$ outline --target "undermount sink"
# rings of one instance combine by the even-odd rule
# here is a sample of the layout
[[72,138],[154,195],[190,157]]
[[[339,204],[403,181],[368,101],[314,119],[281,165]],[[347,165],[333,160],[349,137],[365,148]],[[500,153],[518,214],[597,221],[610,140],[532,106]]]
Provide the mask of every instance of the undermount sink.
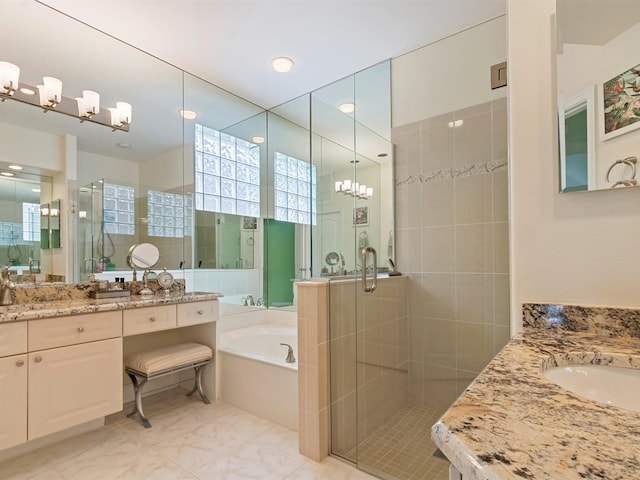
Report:
[[565,389],[592,400],[624,409],[640,412],[640,370],[638,369],[589,364],[587,365],[564,365],[547,369],[543,373],[547,378]]

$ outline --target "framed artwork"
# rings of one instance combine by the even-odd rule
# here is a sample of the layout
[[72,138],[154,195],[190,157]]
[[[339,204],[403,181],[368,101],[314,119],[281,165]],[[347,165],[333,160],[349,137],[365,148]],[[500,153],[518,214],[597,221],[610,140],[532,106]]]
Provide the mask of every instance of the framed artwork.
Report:
[[255,230],[257,227],[257,218],[255,217],[243,217],[243,224],[242,226],[243,230]]
[[354,208],[354,212],[353,221],[354,226],[364,226],[369,224],[368,211],[368,207],[358,207]]
[[602,85],[600,92],[602,113],[600,117],[600,130],[602,140],[607,140],[635,130],[640,127],[640,63],[606,81]]

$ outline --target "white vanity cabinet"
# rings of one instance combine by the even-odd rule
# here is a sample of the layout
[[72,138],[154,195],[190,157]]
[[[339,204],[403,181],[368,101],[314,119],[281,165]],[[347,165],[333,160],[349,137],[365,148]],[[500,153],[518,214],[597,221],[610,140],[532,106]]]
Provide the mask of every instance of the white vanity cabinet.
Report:
[[0,383],[1,387],[0,392],[0,450],[25,442],[27,438],[27,378],[27,322],[14,323],[0,324]]

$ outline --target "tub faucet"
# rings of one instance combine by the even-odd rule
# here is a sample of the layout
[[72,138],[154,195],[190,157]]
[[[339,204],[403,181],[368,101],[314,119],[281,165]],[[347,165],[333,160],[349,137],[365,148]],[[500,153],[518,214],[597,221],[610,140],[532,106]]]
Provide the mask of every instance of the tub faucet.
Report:
[[295,363],[296,359],[293,352],[293,348],[288,344],[284,343],[280,343],[280,345],[288,347],[288,352],[286,358],[286,362],[289,363]]
[[243,298],[244,304],[243,302],[243,306],[255,306],[255,303],[252,295],[250,294],[247,295],[247,296]]

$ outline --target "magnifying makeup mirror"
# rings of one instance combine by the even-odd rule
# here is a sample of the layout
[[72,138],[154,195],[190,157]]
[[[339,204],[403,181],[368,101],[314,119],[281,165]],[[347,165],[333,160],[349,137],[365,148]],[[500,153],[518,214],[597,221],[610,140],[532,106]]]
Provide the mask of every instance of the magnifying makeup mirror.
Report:
[[139,269],[144,270],[143,278],[144,288],[138,293],[141,295],[153,295],[153,291],[148,286],[147,280],[148,282],[149,269],[153,267],[158,263],[160,256],[159,249],[154,245],[149,243],[133,244],[129,249],[126,261],[128,266],[134,270]]

